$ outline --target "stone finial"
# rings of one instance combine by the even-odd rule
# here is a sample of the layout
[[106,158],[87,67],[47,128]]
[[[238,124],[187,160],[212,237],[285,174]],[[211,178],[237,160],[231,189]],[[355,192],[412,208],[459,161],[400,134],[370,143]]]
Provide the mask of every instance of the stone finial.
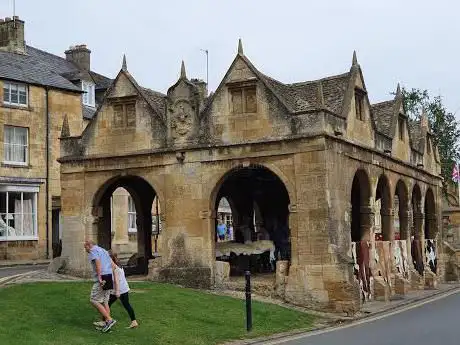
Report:
[[180,79],[186,79],[187,77],[186,78],[186,73],[185,64],[183,60],[182,59],[181,68],[180,75]]
[[425,108],[423,108],[422,111],[420,123],[422,128],[427,130],[429,129],[428,116],[426,112]]
[[352,66],[357,66],[358,64],[356,51],[354,49],[352,61]]
[[402,95],[401,90],[401,89],[399,81],[397,85],[396,95],[397,97]]
[[122,66],[122,70],[126,72],[127,70],[127,66],[126,57],[124,53],[123,57]]
[[318,82],[317,95],[317,99],[320,106],[324,106],[325,105],[324,98],[322,83],[321,81]]
[[238,44],[238,54],[240,55],[244,55],[242,41],[240,37]]
[[61,138],[70,137],[70,131],[67,114],[65,114],[64,117],[62,126],[61,131]]

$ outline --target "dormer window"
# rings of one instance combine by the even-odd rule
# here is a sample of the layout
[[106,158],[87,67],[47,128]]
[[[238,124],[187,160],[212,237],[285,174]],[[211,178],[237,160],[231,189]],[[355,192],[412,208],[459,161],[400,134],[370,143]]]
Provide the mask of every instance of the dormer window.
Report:
[[95,107],[95,86],[92,82],[82,81],[82,89],[84,92],[82,96],[82,100],[83,104],[88,106]]
[[231,111],[233,114],[252,113],[257,113],[257,103],[256,90],[256,86],[248,86],[244,87],[233,88],[230,90],[231,104]]
[[429,135],[427,134],[426,140],[427,146],[427,153],[430,154],[431,154],[431,144]]
[[356,118],[361,121],[364,121],[364,93],[363,91],[359,89],[355,89],[355,106]]
[[398,120],[398,127],[399,139],[402,141],[404,141],[404,134],[405,130],[404,123],[404,119],[401,117],[399,117]]

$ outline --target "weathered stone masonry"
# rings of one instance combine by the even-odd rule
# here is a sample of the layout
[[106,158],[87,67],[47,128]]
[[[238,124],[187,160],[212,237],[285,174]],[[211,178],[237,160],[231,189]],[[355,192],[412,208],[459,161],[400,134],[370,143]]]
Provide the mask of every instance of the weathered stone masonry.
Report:
[[[280,179],[288,194],[290,261],[277,263],[277,295],[293,303],[342,311],[356,311],[362,302],[370,298],[386,298],[396,293],[405,293],[408,289],[436,285],[442,265],[439,254],[437,265],[429,264],[425,257],[425,247],[433,256],[437,250],[436,241],[440,219],[440,175],[439,157],[426,124],[412,123],[404,113],[399,86],[394,100],[370,106],[361,69],[354,54],[351,70],[343,74],[314,81],[286,85],[260,73],[244,54],[240,43],[237,56],[214,94],[208,97],[205,84],[194,79],[188,80],[183,64],[179,80],[164,94],[140,87],[128,72],[126,62],[106,94],[92,121],[80,137],[64,136],[61,140],[61,180],[64,221],[63,256],[68,257],[70,269],[81,273],[89,270],[81,244],[85,237],[93,238],[109,248],[111,242],[104,234],[110,213],[107,208],[105,196],[118,187],[126,188],[135,201],[138,217],[139,244],[145,248],[143,255],[150,263],[150,278],[161,281],[170,281],[192,286],[211,287],[217,274],[221,280],[222,271],[216,270],[215,249],[215,224],[217,196],[222,185],[230,174],[255,167],[269,171]],[[163,231],[159,244],[161,259],[151,260],[150,230],[151,226],[151,201],[157,195],[162,208]],[[378,218],[382,224],[382,237],[374,232],[375,206],[381,204]],[[394,231],[394,205],[397,205],[400,234]]]

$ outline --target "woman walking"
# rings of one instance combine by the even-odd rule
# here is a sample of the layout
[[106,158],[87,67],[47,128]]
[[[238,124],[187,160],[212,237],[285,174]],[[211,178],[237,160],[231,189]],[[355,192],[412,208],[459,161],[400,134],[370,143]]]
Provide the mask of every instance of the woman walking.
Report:
[[134,311],[132,307],[129,302],[129,293],[130,289],[127,281],[125,275],[124,271],[118,259],[116,254],[110,252],[110,255],[114,264],[112,266],[113,270],[114,284],[114,289],[110,295],[109,304],[110,307],[117,299],[120,299],[121,303],[128,313],[131,319],[131,323],[129,328],[134,328],[138,327],[138,323],[136,319]]

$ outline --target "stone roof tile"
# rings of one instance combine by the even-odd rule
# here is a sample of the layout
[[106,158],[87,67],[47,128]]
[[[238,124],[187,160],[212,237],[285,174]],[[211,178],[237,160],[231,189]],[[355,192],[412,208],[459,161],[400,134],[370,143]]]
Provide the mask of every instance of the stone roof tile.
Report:
[[321,105],[321,101],[318,96],[319,83],[322,84],[324,103],[325,108],[337,114],[341,114],[344,97],[348,85],[349,73],[342,74],[313,81],[300,82],[289,84],[285,84],[265,75],[261,74],[265,82],[276,92],[278,97],[284,100],[290,111],[295,113],[318,109]]
[[386,101],[371,105],[371,109],[374,118],[377,131],[391,138],[395,137],[394,136],[394,130],[393,126],[395,114],[395,108],[396,100],[389,100],[391,101]]
[[[81,92],[80,88],[70,81],[77,80],[82,72],[71,62],[63,58],[27,45],[27,54],[18,54],[10,52],[0,52],[0,78],[19,81],[26,83],[73,91]],[[96,84],[96,89],[104,88],[111,83],[112,80],[94,72],[89,72]]]

